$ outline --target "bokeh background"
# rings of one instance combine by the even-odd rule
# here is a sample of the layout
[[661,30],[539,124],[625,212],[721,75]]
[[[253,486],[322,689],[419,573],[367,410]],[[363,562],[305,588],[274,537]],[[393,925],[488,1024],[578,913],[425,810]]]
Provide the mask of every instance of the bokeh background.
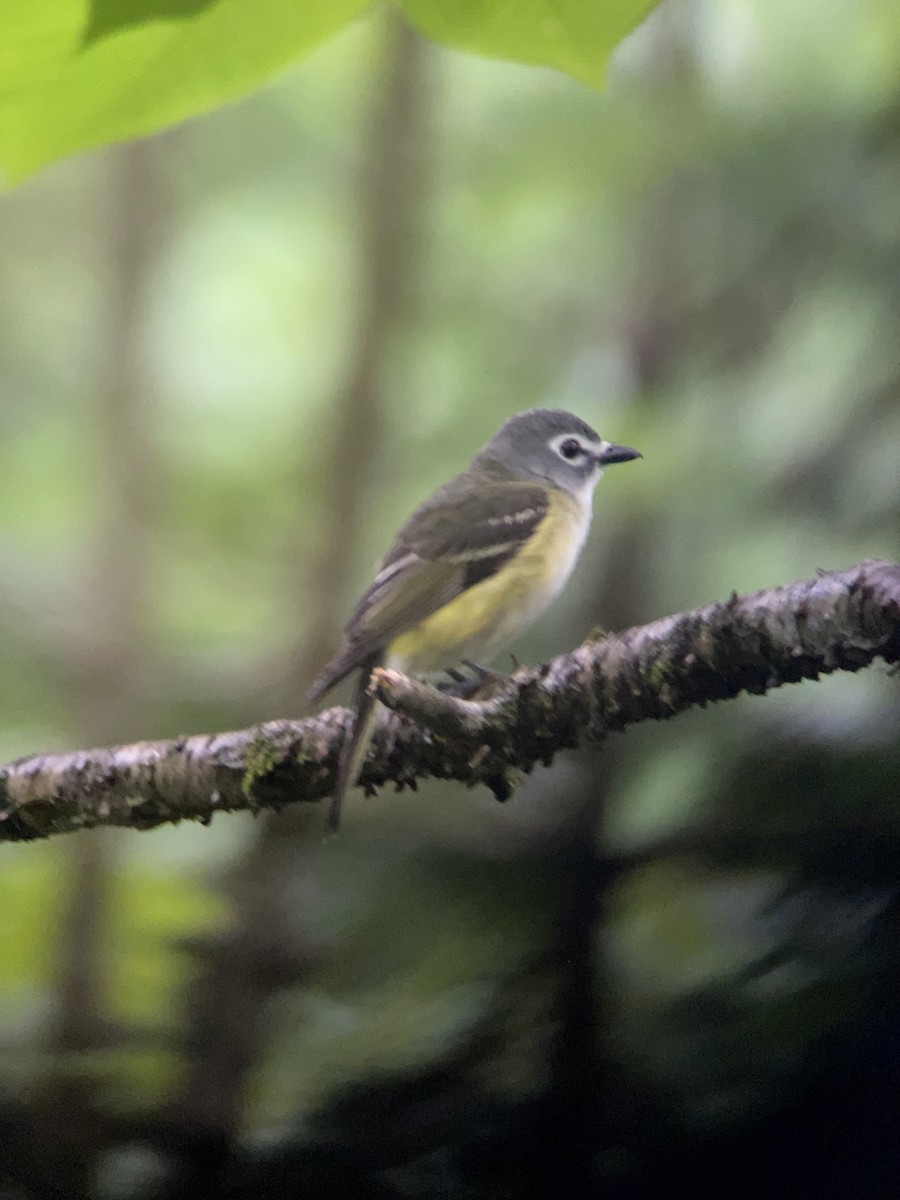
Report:
[[[590,543],[567,593],[514,651],[528,662],[574,647],[593,627],[613,628],[898,551],[900,418],[900,19],[895,0],[671,0],[618,50],[604,95],[551,73],[440,50],[380,11],[253,98],[149,140],[79,157],[48,170],[0,201],[0,744],[3,756],[222,729],[304,712],[302,695],[398,522],[512,413],[541,403],[569,407],[645,459],[605,475]],[[679,1176],[700,1194],[893,1196],[900,1162],[898,692],[887,671],[873,668],[636,729],[595,754],[563,756],[505,805],[449,784],[351,802],[341,838],[324,842],[320,806],[145,833],[82,834],[0,850],[0,1183],[6,1198],[281,1195],[410,1197],[664,1195]]]

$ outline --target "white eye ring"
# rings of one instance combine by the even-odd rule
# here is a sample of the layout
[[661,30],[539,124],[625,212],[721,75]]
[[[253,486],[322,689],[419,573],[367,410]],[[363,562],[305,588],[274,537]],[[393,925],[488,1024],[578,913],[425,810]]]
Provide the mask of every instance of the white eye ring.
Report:
[[566,462],[573,464],[586,455],[591,451],[578,436],[570,434],[562,434],[551,440],[550,447]]

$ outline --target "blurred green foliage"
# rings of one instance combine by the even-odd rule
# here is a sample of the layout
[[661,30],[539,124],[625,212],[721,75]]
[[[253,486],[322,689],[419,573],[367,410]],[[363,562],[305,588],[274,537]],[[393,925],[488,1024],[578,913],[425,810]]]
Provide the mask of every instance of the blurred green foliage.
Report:
[[[589,549],[566,595],[515,651],[528,661],[572,647],[596,624],[617,627],[874,556],[898,558],[900,406],[900,21],[895,0],[837,3],[695,0],[663,6],[613,59],[609,94],[598,95],[559,75],[427,47],[423,52],[421,175],[403,303],[386,336],[376,389],[381,431],[371,445],[331,457],[368,274],[361,170],[386,52],[383,20],[373,16],[344,31],[278,84],[141,147],[106,151],[57,165],[5,198],[0,226],[0,733],[4,755],[220,728],[300,712],[301,679],[282,686],[303,655],[325,661],[340,622],[400,519],[517,409],[560,403],[645,455],[639,467],[603,479]],[[612,888],[598,976],[610,993],[606,1040],[619,1061],[690,1122],[720,1128],[779,1093],[807,1048],[864,1008],[890,975],[891,838],[896,827],[897,681],[875,669],[637,729],[595,755],[539,772],[508,807],[446,785],[351,804],[341,839],[321,845],[321,813],[303,812],[274,912],[295,957],[266,1003],[237,1133],[282,1136],[344,1082],[429,1062],[478,1028],[524,971],[543,971],[568,877],[557,856],[584,806],[602,807],[604,847],[622,853],[682,830],[706,839],[704,852],[662,857]],[[244,817],[110,840],[96,1003],[117,1032],[81,1057],[102,1104],[127,1112],[149,1110],[183,1086],[190,990],[255,894],[241,887],[262,823]],[[5,1092],[19,1098],[45,1067],[83,875],[72,861],[74,839],[0,851],[0,1036],[11,1062]],[[318,573],[336,473],[358,474],[363,521],[346,578],[323,616]],[[122,221],[154,233],[140,266],[128,352],[132,375],[110,420],[122,309]],[[238,32],[220,30],[236,94],[297,53],[297,40],[271,18],[257,63],[234,50]],[[84,140],[75,104],[52,146],[16,118],[13,176]],[[509,1030],[494,1081],[539,1058],[553,1021]],[[856,821],[881,842],[841,867]],[[187,34],[236,10],[208,4],[180,22]],[[157,123],[124,107],[103,138]],[[169,36],[161,22],[116,34],[121,43]],[[543,979],[520,992],[535,1009],[552,987]],[[71,65],[112,52],[111,38],[95,41]],[[225,98],[219,89],[190,101],[193,110]],[[138,503],[128,488],[140,471],[148,475]]]
[[[86,0],[30,0],[26,5],[7,4],[0,14],[0,165],[13,184],[46,163],[73,152],[148,133],[241,97],[266,82],[372,7],[368,0]],[[397,0],[398,5],[422,31],[448,45],[507,59],[556,67],[594,85],[603,79],[607,60],[618,41],[646,15],[655,0],[556,0],[551,6],[538,0],[512,8],[501,0],[446,4],[435,0]]]

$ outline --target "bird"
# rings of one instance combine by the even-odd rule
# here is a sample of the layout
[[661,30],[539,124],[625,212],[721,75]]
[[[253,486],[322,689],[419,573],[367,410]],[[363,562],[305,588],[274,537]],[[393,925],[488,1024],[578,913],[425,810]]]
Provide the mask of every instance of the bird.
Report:
[[338,831],[345,793],[355,784],[371,741],[377,706],[367,689],[373,669],[384,664],[408,674],[429,676],[465,663],[489,661],[545,610],[567,582],[590,529],[593,493],[605,467],[643,457],[635,449],[603,440],[582,418],[561,409],[537,408],[513,415],[477,453],[468,467],[425,500],[401,527],[346,624],[340,647],[309,688],[306,699],[313,704],[351,673],[359,671],[355,699],[355,719],[343,742],[327,820],[328,831]]

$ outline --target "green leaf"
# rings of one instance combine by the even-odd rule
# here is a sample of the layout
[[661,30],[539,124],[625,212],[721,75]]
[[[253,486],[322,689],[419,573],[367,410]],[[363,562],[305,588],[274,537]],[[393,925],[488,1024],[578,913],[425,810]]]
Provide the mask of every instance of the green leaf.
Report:
[[92,0],[89,7],[89,19],[84,35],[85,43],[96,40],[114,31],[147,22],[154,19],[177,18],[196,15],[213,4],[216,0]]
[[603,82],[609,57],[618,42],[636,27],[656,5],[659,0],[397,0],[411,23],[434,40],[475,53],[527,63],[554,67],[589,85],[596,86]]
[[88,7],[83,0],[0,0],[0,166],[8,182],[15,182],[42,165],[77,150],[145,134],[244,95],[312,49],[369,7],[369,0],[96,0]]
[[[74,151],[146,134],[244,95],[311,50],[369,7],[371,0],[87,0],[0,0],[0,171],[13,183],[41,166]],[[655,6],[653,0],[398,0],[411,22],[436,41],[486,55],[555,67],[587,83],[601,83],[611,49]]]

